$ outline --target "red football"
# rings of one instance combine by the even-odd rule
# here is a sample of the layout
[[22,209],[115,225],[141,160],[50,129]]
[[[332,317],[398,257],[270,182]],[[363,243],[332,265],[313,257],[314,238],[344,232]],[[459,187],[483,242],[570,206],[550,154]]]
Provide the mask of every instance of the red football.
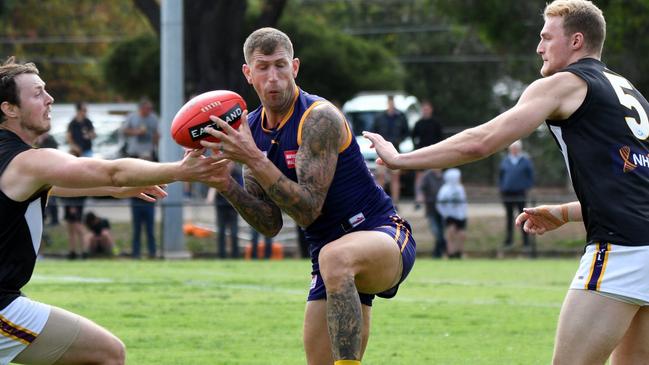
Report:
[[246,103],[240,95],[234,92],[226,90],[216,90],[204,93],[197,96],[188,101],[177,113],[172,122],[171,129],[172,138],[180,145],[191,149],[202,148],[199,141],[203,139],[213,142],[218,142],[218,140],[204,131],[207,126],[211,126],[218,130],[221,130],[208,117],[214,115],[225,121],[235,129],[239,127],[242,113],[246,108]]

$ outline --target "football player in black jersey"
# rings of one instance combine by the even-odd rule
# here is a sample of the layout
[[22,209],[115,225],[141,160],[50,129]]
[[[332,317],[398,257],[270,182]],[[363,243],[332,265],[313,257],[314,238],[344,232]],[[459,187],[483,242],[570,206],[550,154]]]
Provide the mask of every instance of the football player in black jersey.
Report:
[[561,309],[553,358],[553,364],[604,364],[610,356],[613,364],[645,364],[649,358],[649,120],[649,105],[644,97],[623,77],[610,70],[600,60],[606,32],[606,24],[601,10],[589,0],[556,0],[546,6],[537,52],[543,60],[542,77],[529,85],[514,107],[483,124],[466,130],[442,142],[402,155],[379,135],[367,132],[363,134],[374,144],[382,163],[394,169],[444,168],[463,164],[483,158],[501,150],[516,140],[530,134],[545,122],[550,129],[564,157],[578,200],[567,204],[527,208],[516,220],[528,233],[541,234],[571,221],[583,221],[587,234],[585,252]]
[[[121,364],[125,363],[125,347],[118,338],[105,329],[87,319],[64,310],[28,299],[22,295],[21,289],[31,278],[40,244],[43,225],[43,214],[48,194],[63,196],[111,195],[117,197],[140,197],[151,202],[166,195],[158,185],[178,180],[196,181],[209,180],[215,167],[212,160],[204,157],[199,149],[188,153],[182,161],[171,163],[155,163],[137,159],[103,160],[88,158],[78,158],[55,149],[32,147],[38,137],[50,129],[50,113],[53,100],[33,63],[19,64],[11,56],[0,68],[0,222],[0,337],[0,365],[13,361],[23,364]],[[123,188],[131,185],[138,188]]]

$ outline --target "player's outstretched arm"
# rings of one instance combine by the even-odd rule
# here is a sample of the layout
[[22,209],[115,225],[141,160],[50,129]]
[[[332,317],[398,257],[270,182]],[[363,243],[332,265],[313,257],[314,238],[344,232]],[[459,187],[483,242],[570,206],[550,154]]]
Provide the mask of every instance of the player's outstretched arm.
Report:
[[137,187],[104,187],[80,189],[56,187],[52,187],[50,194],[55,196],[64,197],[95,196],[109,196],[120,199],[127,198],[138,198],[148,202],[153,202],[164,198],[168,195],[164,189],[164,186],[158,185],[151,185],[153,186]]
[[543,205],[531,208],[524,208],[524,211],[516,219],[516,226],[522,226],[526,233],[541,235],[548,231],[556,229],[568,222],[573,221],[579,221],[583,220],[581,212],[581,206],[579,202],[573,202],[569,203],[556,205]]
[[54,149],[33,149],[21,153],[14,158],[5,171],[0,182],[3,192],[16,201],[23,201],[35,192],[47,187],[54,186],[62,188],[84,189],[102,187],[149,186],[177,181],[191,181],[208,180],[215,168],[214,161],[203,156],[200,150],[191,151],[180,161],[169,163],[158,163],[137,159],[102,160],[91,158],[78,158]]
[[562,120],[571,115],[581,104],[585,97],[587,90],[585,82],[576,76],[567,72],[561,72],[552,76],[536,80],[524,92],[515,106],[485,123],[465,130],[439,143],[410,152],[399,154],[391,143],[387,142],[378,134],[363,131],[363,136],[370,140],[379,157],[377,162],[395,169],[412,169],[445,168],[460,165],[481,159],[501,150],[513,142],[530,134],[547,119]]

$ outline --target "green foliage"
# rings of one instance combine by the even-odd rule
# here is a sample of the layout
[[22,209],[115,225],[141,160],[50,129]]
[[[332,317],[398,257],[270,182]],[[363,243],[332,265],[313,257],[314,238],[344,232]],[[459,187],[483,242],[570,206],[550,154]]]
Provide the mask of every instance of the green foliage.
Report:
[[384,48],[377,44],[345,34],[334,28],[315,19],[298,17],[284,17],[280,26],[292,39],[295,50],[295,54],[301,61],[300,72],[298,76],[298,84],[306,90],[327,98],[333,101],[344,102],[360,91],[367,90],[395,90],[402,89],[404,73],[399,63]]
[[[436,9],[436,2],[429,0],[408,0],[404,1],[369,1],[335,2],[302,1],[297,12],[326,20],[330,27],[340,29],[370,43],[383,46],[400,61],[405,74],[403,89],[421,99],[430,99],[435,106],[435,111],[446,126],[471,126],[486,120],[497,112],[499,106],[492,101],[492,86],[503,74],[502,64],[491,59],[481,63],[481,56],[490,54],[473,29],[464,25],[456,26],[448,17]],[[377,78],[374,72],[360,70],[362,76],[369,79]],[[475,59],[462,59],[465,54],[480,56]],[[385,84],[377,88],[385,90],[392,86]],[[306,15],[294,17],[304,19]],[[341,54],[348,50],[342,49]]]
[[117,98],[106,85],[110,84],[102,76],[99,65],[100,60],[109,49],[112,42],[130,34],[137,34],[148,31],[147,25],[136,13],[130,1],[71,0],[22,0],[20,1],[4,1],[0,15],[1,52],[4,56],[15,55],[20,61],[31,61],[37,64],[49,90],[58,102],[64,101],[72,102],[80,100],[101,101],[109,101]]
[[111,80],[111,87],[126,98],[137,99],[146,96],[152,100],[159,100],[160,90],[160,49],[159,40],[157,36],[150,34],[143,34],[136,37],[132,38],[120,43],[113,48],[105,59],[104,66],[104,76],[106,80]]
[[[207,364],[218,365],[303,365],[302,325],[306,294],[310,280],[310,262],[306,260],[255,262],[224,260],[196,261],[136,261],[126,260],[69,262],[46,259],[38,263],[34,277],[24,291],[31,298],[69,310],[89,318],[116,334],[126,344],[128,363],[143,365]],[[435,261],[419,257],[414,268],[394,299],[376,299],[372,311],[372,329],[363,363],[379,365],[399,364],[548,364],[551,359],[557,320],[562,300],[579,260],[497,260]]]

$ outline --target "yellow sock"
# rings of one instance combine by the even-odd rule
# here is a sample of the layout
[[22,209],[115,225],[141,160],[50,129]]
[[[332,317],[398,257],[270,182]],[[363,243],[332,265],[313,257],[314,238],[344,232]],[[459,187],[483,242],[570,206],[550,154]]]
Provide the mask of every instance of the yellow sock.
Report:
[[336,360],[334,363],[334,365],[361,365],[361,361],[355,360]]

